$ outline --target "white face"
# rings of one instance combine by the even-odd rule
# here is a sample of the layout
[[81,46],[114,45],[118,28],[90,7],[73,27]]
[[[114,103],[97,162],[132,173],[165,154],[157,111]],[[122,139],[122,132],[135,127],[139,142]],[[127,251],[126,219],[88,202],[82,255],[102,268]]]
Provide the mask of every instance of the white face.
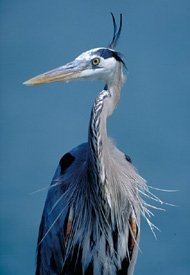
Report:
[[47,72],[37,76],[25,82],[24,84],[29,85],[48,83],[58,81],[67,81],[79,79],[98,79],[102,80],[108,84],[109,82],[113,80],[114,75],[119,61],[123,62],[117,53],[110,49],[106,48],[96,48],[83,53],[71,62],[70,62],[65,65]]
[[113,78],[117,61],[114,57],[109,57],[104,58],[103,56],[99,55],[99,51],[104,50],[108,50],[105,48],[96,48],[85,52],[78,56],[75,60],[79,62],[84,63],[85,68],[82,72],[81,70],[80,76],[81,78],[96,79],[100,79],[105,81],[106,82]]

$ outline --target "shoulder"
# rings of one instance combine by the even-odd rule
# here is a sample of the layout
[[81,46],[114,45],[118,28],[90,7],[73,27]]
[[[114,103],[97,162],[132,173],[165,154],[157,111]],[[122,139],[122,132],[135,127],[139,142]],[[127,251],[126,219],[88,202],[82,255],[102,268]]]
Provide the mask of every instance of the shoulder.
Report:
[[130,163],[132,163],[131,157],[129,155],[125,154],[125,159]]
[[59,162],[59,163],[58,167],[54,176],[54,179],[62,175],[70,168],[74,165],[78,164],[85,161],[87,157],[88,147],[88,143],[84,143],[74,148],[70,151],[64,154],[61,158]]

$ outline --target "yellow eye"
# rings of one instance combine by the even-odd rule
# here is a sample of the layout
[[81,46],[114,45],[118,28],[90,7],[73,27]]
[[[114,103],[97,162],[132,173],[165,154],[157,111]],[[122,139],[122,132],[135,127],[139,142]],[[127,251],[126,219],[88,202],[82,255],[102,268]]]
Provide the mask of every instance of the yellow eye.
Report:
[[92,65],[96,66],[100,63],[100,59],[99,58],[95,58],[93,59],[92,60]]

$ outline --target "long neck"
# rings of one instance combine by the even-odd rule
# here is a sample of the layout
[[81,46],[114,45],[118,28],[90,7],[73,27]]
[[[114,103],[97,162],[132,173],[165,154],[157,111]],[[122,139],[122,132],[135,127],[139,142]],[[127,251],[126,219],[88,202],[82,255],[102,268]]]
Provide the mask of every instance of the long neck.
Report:
[[92,108],[90,121],[89,128],[89,132],[88,137],[90,157],[91,165],[93,165],[93,169],[100,178],[101,182],[104,182],[105,178],[105,158],[104,156],[109,154],[108,150],[108,145],[109,143],[107,133],[107,118],[111,115],[115,108],[119,100],[121,88],[123,83],[123,76],[122,65],[118,64],[113,77],[107,83],[103,91],[99,93],[96,99]]

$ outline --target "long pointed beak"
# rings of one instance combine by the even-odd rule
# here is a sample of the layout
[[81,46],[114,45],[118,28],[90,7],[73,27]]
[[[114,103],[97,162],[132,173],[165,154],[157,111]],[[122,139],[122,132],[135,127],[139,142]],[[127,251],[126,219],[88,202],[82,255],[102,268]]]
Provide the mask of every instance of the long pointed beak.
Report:
[[59,81],[67,81],[77,79],[80,77],[82,71],[84,71],[86,67],[84,62],[75,59],[75,60],[65,65],[52,70],[45,73],[39,75],[28,80],[22,83],[25,85],[29,85],[28,86],[32,85],[41,84]]

